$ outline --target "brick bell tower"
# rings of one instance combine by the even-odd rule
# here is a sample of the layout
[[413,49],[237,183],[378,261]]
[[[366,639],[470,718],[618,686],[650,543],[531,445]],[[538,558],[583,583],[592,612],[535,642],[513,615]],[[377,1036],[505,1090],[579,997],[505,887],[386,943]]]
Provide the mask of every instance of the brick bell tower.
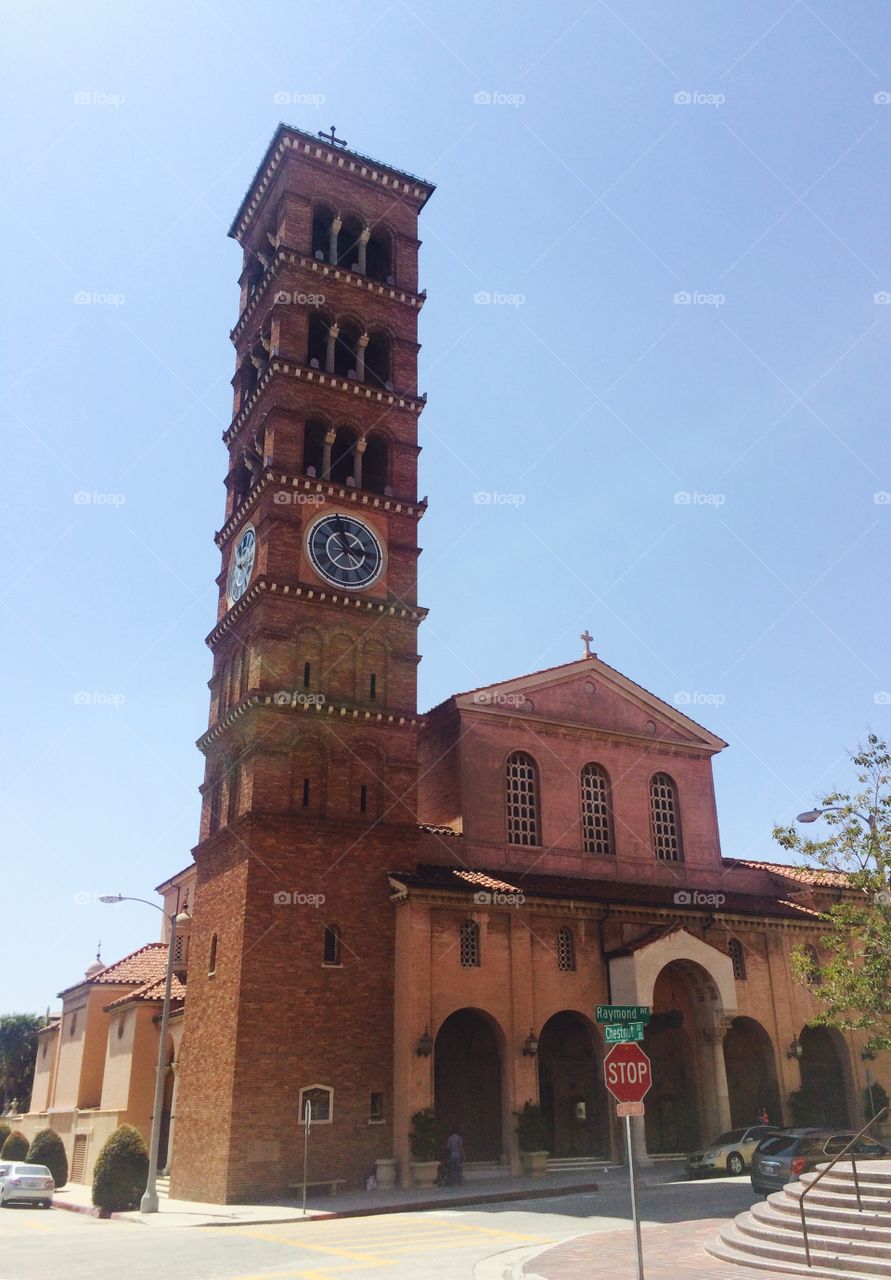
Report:
[[411,863],[416,843],[416,701],[418,524],[426,506],[417,497],[418,420],[425,401],[417,392],[418,216],[434,187],[350,150],[339,139],[279,126],[229,231],[243,248],[232,422],[223,437],[229,453],[225,520],[216,540],[221,552],[218,621],[207,640],[213,654],[209,727],[198,743],[206,757],[186,1022],[179,1075],[172,1195],[227,1202],[282,1191],[302,1170],[301,1102],[314,1101],[309,1178],[362,1178],[376,1158],[393,1154],[393,924],[386,870]]

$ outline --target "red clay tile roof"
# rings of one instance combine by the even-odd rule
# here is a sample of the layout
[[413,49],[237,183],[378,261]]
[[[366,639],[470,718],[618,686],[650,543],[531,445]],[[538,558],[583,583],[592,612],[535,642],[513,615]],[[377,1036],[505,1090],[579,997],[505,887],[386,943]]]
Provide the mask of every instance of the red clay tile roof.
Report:
[[451,827],[433,824],[419,823],[418,826],[421,831],[435,835],[450,837],[461,837],[462,833]]
[[[105,1012],[119,1007],[133,1000],[152,1001],[163,1001],[166,978],[166,971],[163,976],[119,997],[104,1007]],[[185,984],[174,973],[171,988],[171,1000],[174,1003],[185,1001],[186,989]]]
[[806,884],[818,886],[844,887],[850,882],[846,873],[823,869],[772,863],[764,861],[742,859],[724,858],[722,863],[729,867],[737,866],[752,870],[761,870]]
[[95,975],[81,979],[58,994],[62,996],[78,987],[86,985],[140,985],[163,978],[166,972],[167,944],[161,941],[147,944],[120,960],[98,971]]
[[805,920],[817,915],[812,909],[784,898],[746,893],[723,887],[705,892],[722,892],[725,901],[716,906],[678,901],[674,895],[684,891],[682,887],[664,884],[627,883],[619,881],[485,869],[458,868],[429,864],[418,864],[413,871],[390,871],[391,879],[409,889],[425,889],[472,893],[481,890],[508,894],[519,893],[528,898],[543,898],[595,903],[628,905],[671,910],[681,915],[689,911],[718,910],[723,913]]

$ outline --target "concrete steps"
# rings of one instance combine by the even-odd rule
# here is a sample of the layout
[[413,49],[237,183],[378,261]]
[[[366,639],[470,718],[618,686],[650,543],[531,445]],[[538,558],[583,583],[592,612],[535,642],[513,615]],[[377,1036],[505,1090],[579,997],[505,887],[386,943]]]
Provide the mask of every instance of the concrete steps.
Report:
[[863,1210],[859,1213],[850,1163],[837,1165],[804,1200],[812,1266],[806,1264],[800,1209],[801,1193],[816,1179],[819,1169],[773,1194],[723,1228],[714,1244],[707,1247],[710,1254],[732,1264],[763,1270],[780,1269],[790,1274],[817,1275],[836,1280],[864,1280],[868,1277],[891,1277],[891,1163],[872,1161],[857,1164]]
[[602,1157],[563,1157],[561,1158],[549,1158],[547,1164],[548,1173],[586,1173],[604,1169],[609,1163],[607,1159]]

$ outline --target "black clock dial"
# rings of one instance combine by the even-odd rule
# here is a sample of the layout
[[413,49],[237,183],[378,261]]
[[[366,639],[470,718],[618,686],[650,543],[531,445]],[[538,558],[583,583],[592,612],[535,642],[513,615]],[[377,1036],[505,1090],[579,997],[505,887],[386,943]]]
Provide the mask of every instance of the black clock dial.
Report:
[[378,537],[367,525],[350,515],[330,514],[319,518],[310,528],[307,535],[307,553],[316,572],[328,582],[346,589],[359,590],[370,586],[378,577],[383,567],[383,550]]

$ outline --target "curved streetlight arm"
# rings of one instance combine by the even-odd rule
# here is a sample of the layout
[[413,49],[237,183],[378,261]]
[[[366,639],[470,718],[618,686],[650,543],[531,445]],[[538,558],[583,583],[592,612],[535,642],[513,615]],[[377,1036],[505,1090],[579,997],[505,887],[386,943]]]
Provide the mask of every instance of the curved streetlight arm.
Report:
[[[843,806],[827,806],[827,807],[806,811],[797,815],[796,821],[803,823],[812,823],[828,813],[842,811]],[[868,826],[871,833],[875,832],[877,824],[876,814],[863,815],[853,810],[853,815]]]

